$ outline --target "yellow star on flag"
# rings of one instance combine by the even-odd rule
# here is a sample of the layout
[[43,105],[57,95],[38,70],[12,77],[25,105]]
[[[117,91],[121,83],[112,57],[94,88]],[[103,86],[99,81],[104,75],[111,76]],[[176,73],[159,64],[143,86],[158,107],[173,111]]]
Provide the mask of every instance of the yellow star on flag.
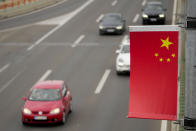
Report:
[[169,37],[168,36],[166,40],[161,39],[161,41],[164,43],[160,46],[162,47],[166,47],[167,49],[168,51],[169,49],[169,47],[172,43],[173,45],[173,43],[169,41]]
[[168,57],[167,62],[170,62],[172,60],[169,58]]
[[157,57],[160,55],[157,53],[155,53],[154,56]]
[[160,62],[163,62],[163,58],[160,58]]
[[175,56],[174,52],[172,55],[173,59]]

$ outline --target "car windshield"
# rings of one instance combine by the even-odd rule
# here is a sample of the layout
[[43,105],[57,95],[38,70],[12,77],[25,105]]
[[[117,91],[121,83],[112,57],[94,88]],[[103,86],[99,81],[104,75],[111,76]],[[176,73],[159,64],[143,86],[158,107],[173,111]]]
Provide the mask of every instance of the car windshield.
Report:
[[119,15],[106,15],[103,19],[103,23],[106,24],[116,23],[120,23],[121,19]]
[[33,89],[29,97],[29,100],[34,101],[52,101],[59,100],[60,98],[60,93],[59,89]]
[[130,45],[123,45],[121,52],[122,53],[130,53]]
[[159,5],[148,5],[145,9],[145,11],[155,10],[158,11],[162,11],[162,7]]

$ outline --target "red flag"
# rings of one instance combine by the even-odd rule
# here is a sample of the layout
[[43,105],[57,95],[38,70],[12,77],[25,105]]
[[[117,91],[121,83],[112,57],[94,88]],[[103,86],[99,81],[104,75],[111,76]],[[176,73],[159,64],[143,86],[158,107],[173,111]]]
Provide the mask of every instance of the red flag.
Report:
[[130,49],[131,55],[130,60],[131,58],[130,87],[129,110],[128,117],[131,118],[161,119],[164,120],[177,120],[177,88],[178,66],[178,38],[179,34],[176,26],[175,31],[170,28],[165,31],[158,31],[160,27],[156,27],[151,28],[156,30],[155,31],[151,30],[139,31],[134,31],[134,29],[130,31]]

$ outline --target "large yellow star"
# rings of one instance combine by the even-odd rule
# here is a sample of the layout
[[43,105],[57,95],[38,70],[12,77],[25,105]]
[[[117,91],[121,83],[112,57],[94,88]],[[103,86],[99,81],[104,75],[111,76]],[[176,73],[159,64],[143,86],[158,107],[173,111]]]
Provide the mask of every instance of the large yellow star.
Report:
[[166,47],[167,49],[168,51],[169,49],[169,47],[172,43],[173,45],[173,43],[169,41],[169,37],[168,36],[166,40],[161,39],[161,41],[164,43],[160,46],[162,47]]

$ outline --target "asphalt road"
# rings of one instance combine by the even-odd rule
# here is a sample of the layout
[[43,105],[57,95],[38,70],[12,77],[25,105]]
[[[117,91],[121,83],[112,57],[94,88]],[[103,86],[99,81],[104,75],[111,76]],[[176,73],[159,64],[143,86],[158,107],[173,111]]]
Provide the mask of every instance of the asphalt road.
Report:
[[[58,6],[35,13],[2,21],[0,23],[0,29],[2,29],[0,33],[0,98],[0,130],[13,131],[19,131],[34,130],[38,131],[51,130],[62,131],[66,130],[73,131],[132,131],[160,131],[161,127],[161,121],[157,120],[127,119],[128,110],[129,88],[129,75],[121,76],[117,76],[115,72],[115,62],[116,56],[115,52],[123,38],[128,32],[121,36],[116,35],[98,36],[98,26],[97,19],[103,14],[110,12],[118,12],[122,13],[126,20],[128,25],[141,25],[141,11],[143,0],[119,0],[115,2],[117,0],[69,0]],[[61,79],[66,81],[70,88],[73,98],[73,112],[70,116],[66,125],[54,126],[49,125],[41,126],[23,126],[21,122],[21,108],[24,104],[22,97],[27,94],[28,90],[43,76],[49,72],[45,79]],[[167,8],[167,24],[171,24],[173,5],[172,0],[163,0],[164,4]],[[108,73],[103,86],[98,95],[95,92],[105,72]],[[46,19],[59,16],[58,18],[46,20]],[[7,30],[3,30],[12,27],[20,27],[11,29]],[[19,25],[27,25],[22,27]]]

